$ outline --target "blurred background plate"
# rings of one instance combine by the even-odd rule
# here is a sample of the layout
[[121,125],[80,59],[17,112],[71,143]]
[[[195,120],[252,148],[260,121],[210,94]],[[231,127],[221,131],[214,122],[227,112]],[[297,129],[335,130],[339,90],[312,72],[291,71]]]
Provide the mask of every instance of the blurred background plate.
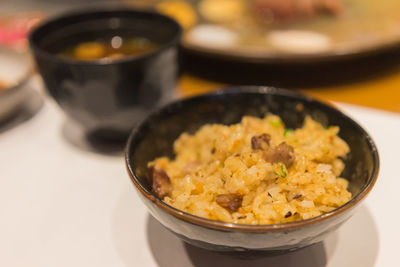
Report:
[[[358,57],[400,48],[400,0],[324,0],[318,1],[330,3],[313,9],[299,8],[295,11],[282,11],[285,7],[285,2],[272,0],[155,0],[148,1],[134,0],[128,0],[127,3],[142,6],[153,6],[160,12],[171,15],[179,21],[186,30],[182,43],[183,48],[188,52],[216,57],[226,60],[256,63],[272,63],[277,64],[310,63],[321,62]],[[278,7],[270,7],[273,2],[279,2]],[[330,8],[326,7],[335,3],[340,5]]]

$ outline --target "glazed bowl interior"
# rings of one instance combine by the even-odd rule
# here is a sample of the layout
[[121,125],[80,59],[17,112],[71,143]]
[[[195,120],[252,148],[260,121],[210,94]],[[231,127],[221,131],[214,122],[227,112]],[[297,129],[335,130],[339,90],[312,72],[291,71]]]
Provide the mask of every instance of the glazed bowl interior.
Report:
[[[340,210],[356,204],[369,192],[376,180],[379,167],[379,162],[377,150],[372,140],[365,130],[349,117],[333,107],[292,91],[265,87],[237,87],[235,88],[228,88],[219,93],[201,96],[177,102],[165,107],[152,115],[138,128],[133,131],[128,141],[126,153],[127,166],[133,181],[141,193],[155,202],[160,201],[151,194],[151,184],[147,172],[147,163],[158,157],[164,156],[173,157],[173,142],[184,132],[193,133],[205,124],[216,123],[229,125],[240,122],[244,115],[248,115],[260,117],[264,116],[267,112],[279,115],[288,128],[301,128],[305,117],[308,115],[325,126],[336,125],[340,127],[339,136],[347,142],[351,151],[345,161],[346,166],[341,176],[349,179],[349,189],[353,196],[347,204],[319,217],[330,217]],[[317,221],[318,217],[310,219],[282,224],[258,226],[254,225],[243,227],[238,224],[231,224],[199,218],[195,219],[196,223],[204,223],[216,227],[221,226],[225,229],[261,228],[266,230],[279,227],[292,227],[301,224],[305,221]],[[168,207],[168,205],[160,202],[158,206],[170,213],[181,216],[182,212]],[[184,213],[183,218],[190,220],[196,216]]]
[[[108,40],[115,36],[119,36],[122,38],[134,38],[139,36],[147,39],[159,45],[161,49],[166,46],[175,44],[179,41],[180,35],[180,26],[176,23],[171,23],[171,19],[149,11],[135,11],[127,9],[119,9],[115,10],[93,10],[70,14],[53,20],[40,27],[32,34],[30,39],[31,45],[42,53],[55,56],[69,48],[79,43],[96,40],[97,39]],[[138,58],[134,56],[126,56],[121,61]],[[99,63],[98,61],[86,61],[85,64],[94,64]],[[60,58],[69,61],[80,61],[70,59]],[[113,60],[110,62],[119,62],[120,60]]]

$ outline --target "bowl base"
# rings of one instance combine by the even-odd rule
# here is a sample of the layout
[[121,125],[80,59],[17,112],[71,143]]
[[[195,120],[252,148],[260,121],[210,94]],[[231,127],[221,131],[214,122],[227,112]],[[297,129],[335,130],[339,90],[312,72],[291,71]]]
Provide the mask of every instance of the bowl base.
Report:
[[310,246],[314,244],[300,244],[296,246],[292,246],[284,248],[270,248],[250,249],[239,247],[233,247],[221,245],[206,243],[202,241],[189,239],[175,232],[172,233],[177,236],[185,242],[185,247],[195,247],[199,249],[203,249],[217,253],[223,255],[241,259],[256,259],[266,257],[275,256],[292,252],[293,252]]
[[127,139],[128,133],[114,130],[110,129],[99,129],[86,134],[86,139],[91,146],[97,150],[105,152],[114,152],[123,151]]

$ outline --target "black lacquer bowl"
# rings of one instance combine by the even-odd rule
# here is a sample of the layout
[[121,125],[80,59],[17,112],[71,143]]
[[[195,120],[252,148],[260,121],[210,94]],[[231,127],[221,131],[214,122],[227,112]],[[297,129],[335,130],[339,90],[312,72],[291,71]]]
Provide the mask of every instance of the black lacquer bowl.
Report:
[[[150,115],[142,124],[131,133],[126,148],[126,163],[129,174],[133,183],[137,189],[142,200],[156,219],[167,228],[181,238],[191,244],[205,248],[220,251],[236,251],[259,250],[274,252],[288,251],[302,248],[323,240],[326,235],[340,227],[356,210],[360,203],[371,190],[376,181],[379,169],[379,158],[376,146],[371,138],[365,130],[348,116],[331,106],[292,91],[265,87],[231,87],[219,93],[200,96],[175,102]],[[270,225],[245,225],[228,223],[201,218],[178,210],[166,204],[152,194],[151,189],[151,184],[147,175],[147,163],[157,157],[164,156],[173,156],[172,145],[175,139],[183,132],[195,132],[200,126],[210,123],[218,123],[227,124],[238,123],[244,115],[263,116],[267,112],[271,112],[280,116],[288,128],[301,128],[305,116],[308,115],[324,125],[340,125],[340,136],[349,144],[351,151],[346,161],[346,167],[341,176],[349,178],[349,189],[353,195],[352,199],[344,205],[332,211],[317,217],[301,221]],[[299,105],[303,105],[303,109],[299,109]]]
[[[107,139],[126,138],[133,127],[153,109],[171,100],[173,96],[177,77],[177,48],[181,35],[181,27],[173,20],[156,12],[125,9],[115,9],[111,10],[90,10],[67,14],[45,22],[34,30],[30,35],[29,40],[39,71],[42,76],[48,91],[66,113],[89,133],[98,135]],[[139,56],[129,56],[109,61],[81,61],[67,58],[60,55],[66,49],[80,42],[91,41],[98,39],[110,39],[115,36],[126,38],[144,37],[160,45],[155,51]]]

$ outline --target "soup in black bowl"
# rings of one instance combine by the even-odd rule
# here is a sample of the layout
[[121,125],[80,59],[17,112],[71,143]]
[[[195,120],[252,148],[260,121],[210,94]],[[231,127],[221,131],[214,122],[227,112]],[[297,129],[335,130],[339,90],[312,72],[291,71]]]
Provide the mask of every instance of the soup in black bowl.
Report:
[[126,57],[136,57],[155,51],[158,47],[157,43],[152,42],[148,39],[139,37],[133,38],[123,38],[117,35],[109,39],[100,39],[100,38],[89,41],[79,43],[68,48],[59,55],[78,60],[100,60],[104,62],[119,59]]
[[[177,48],[181,35],[181,27],[173,20],[160,14],[149,11],[125,9],[113,10],[91,10],[68,14],[46,21],[35,29],[30,35],[29,40],[39,71],[50,94],[65,112],[89,134],[106,140],[111,139],[125,140],[130,130],[153,109],[171,100],[175,89],[178,65],[177,60]],[[115,53],[111,56],[110,47],[114,47]],[[129,46],[132,51],[127,51]]]

